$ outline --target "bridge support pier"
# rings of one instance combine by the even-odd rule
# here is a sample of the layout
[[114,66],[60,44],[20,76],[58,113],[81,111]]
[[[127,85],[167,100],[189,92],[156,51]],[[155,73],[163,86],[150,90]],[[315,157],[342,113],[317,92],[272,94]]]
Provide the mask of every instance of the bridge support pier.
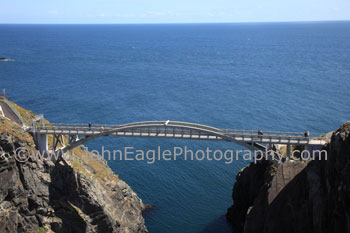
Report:
[[38,134],[37,132],[37,147],[40,152],[47,152],[48,150],[48,144],[47,135],[45,134]]
[[287,144],[287,148],[286,152],[287,154],[287,158],[290,159],[291,155],[291,145],[289,144]]
[[36,145],[36,147],[39,151],[41,153],[46,153],[48,150],[48,143],[47,134],[40,134],[37,130],[37,122],[41,122],[42,125],[46,124],[42,121],[43,117],[43,115],[39,115],[37,116],[36,116],[33,122],[33,135],[34,141]]

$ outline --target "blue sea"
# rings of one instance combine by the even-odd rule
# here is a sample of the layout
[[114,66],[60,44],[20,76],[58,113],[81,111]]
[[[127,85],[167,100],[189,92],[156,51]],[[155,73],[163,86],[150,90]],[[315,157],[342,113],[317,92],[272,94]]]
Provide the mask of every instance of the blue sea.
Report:
[[[132,25],[0,25],[0,57],[13,58],[14,62],[0,62],[0,89],[6,88],[9,99],[36,113],[42,113],[50,122],[65,123],[121,124],[140,121],[169,120],[192,122],[222,128],[263,130],[302,131],[308,130],[315,134],[324,133],[336,129],[350,117],[350,22],[299,23],[188,24]],[[227,165],[224,161],[187,161],[180,159],[174,161],[155,161],[154,165],[143,161],[108,161],[111,168],[134,189],[144,202],[153,205],[153,209],[145,213],[146,224],[150,232],[168,233],[197,232],[232,232],[231,226],[226,223],[224,215],[232,203],[232,190],[237,172],[249,162],[240,160]],[[166,149],[185,146],[193,150],[209,148],[215,150],[238,149],[237,145],[226,142],[191,141],[187,140],[118,138],[105,137],[86,144],[91,149],[122,149],[127,146],[145,150],[161,148]]]

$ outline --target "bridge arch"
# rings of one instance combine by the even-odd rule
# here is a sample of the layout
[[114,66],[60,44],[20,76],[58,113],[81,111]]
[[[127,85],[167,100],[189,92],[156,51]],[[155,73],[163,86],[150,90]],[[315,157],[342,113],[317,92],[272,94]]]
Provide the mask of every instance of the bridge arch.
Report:
[[[160,134],[161,135],[172,134],[177,134],[180,136],[173,138],[186,139],[209,139],[214,137],[218,140],[228,141],[245,147],[251,150],[257,149],[256,148],[254,143],[249,143],[236,140],[224,131],[224,130],[209,126],[198,124],[185,122],[173,121],[149,121],[145,122],[138,122],[120,125],[115,127],[105,129],[98,133],[94,133],[86,136],[75,141],[70,141],[68,145],[58,150],[64,153],[76,147],[93,140],[105,136],[111,136],[128,137],[126,133],[137,134],[149,134],[149,137],[156,137],[161,138]],[[187,133],[191,132],[196,131],[200,136],[196,138],[188,137],[180,137]],[[89,128],[85,129],[89,131]],[[151,136],[155,134],[159,135]]]

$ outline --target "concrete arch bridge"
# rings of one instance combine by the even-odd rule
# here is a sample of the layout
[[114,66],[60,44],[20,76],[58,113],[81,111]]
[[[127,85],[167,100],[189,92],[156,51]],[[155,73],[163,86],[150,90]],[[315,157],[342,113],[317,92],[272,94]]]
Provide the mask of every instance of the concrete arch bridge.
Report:
[[59,149],[64,153],[74,148],[97,138],[105,136],[124,137],[169,138],[195,140],[228,141],[242,146],[250,150],[265,150],[266,144],[282,144],[287,145],[287,152],[290,156],[290,149],[291,145],[302,145],[306,147],[311,146],[321,146],[328,142],[322,139],[314,139],[309,137],[302,132],[291,132],[244,130],[228,129],[221,129],[200,124],[167,120],[169,121],[149,121],[118,125],[104,125],[72,124],[59,123],[48,125],[39,125],[34,121],[33,126],[27,129],[29,132],[33,133],[37,146],[40,151],[48,151],[48,144],[47,135],[53,135],[53,150],[56,151],[58,142],[63,140],[63,136],[68,136],[69,140],[63,144],[67,145]]

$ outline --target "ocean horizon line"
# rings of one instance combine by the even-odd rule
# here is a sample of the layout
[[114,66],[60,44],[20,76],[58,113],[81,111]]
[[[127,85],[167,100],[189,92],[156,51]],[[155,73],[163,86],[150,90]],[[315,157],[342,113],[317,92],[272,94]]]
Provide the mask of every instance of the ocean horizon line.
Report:
[[27,23],[23,22],[17,23],[1,23],[0,21],[0,25],[188,25],[209,24],[276,24],[295,23],[299,24],[300,23],[333,23],[350,22],[350,19],[344,19],[340,20],[302,20],[280,21],[250,21],[228,22],[159,22],[155,23],[151,22],[147,23],[142,23],[138,22],[134,23],[114,23],[116,22],[110,23],[30,23],[32,22]]

